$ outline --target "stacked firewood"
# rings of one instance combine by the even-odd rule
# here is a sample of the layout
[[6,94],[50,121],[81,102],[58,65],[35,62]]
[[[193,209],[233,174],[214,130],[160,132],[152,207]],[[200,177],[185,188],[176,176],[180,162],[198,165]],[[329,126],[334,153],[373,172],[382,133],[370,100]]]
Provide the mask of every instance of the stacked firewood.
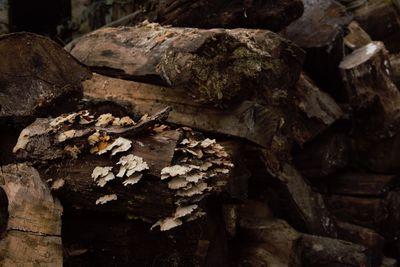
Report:
[[[145,7],[108,27],[101,28],[77,39],[63,49],[47,39],[31,34],[13,34],[0,37],[0,124],[0,164],[0,265],[5,266],[88,266],[396,266],[400,251],[400,185],[397,173],[400,169],[400,123],[399,58],[396,54],[400,45],[394,41],[400,32],[399,14],[394,1],[362,1],[304,0],[265,1],[163,1],[152,0],[140,7]],[[378,32],[377,28],[389,26],[389,19],[391,27],[387,32]]]

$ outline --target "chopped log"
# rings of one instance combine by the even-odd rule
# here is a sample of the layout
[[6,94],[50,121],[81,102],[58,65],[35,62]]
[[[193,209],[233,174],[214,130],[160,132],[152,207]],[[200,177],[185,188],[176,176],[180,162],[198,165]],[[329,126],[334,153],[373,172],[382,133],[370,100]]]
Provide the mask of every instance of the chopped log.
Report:
[[283,0],[278,2],[272,1],[231,1],[225,0],[221,1],[213,0],[203,0],[197,1],[191,0],[187,1],[179,0],[147,0],[142,7],[141,3],[137,4],[135,9],[141,11],[120,21],[117,25],[134,25],[143,21],[148,20],[152,22],[157,22],[163,25],[172,25],[178,27],[207,28],[259,28],[277,31],[281,29],[299,17],[300,17],[303,11],[303,5],[301,1],[297,0]]
[[1,0],[0,3],[0,34],[5,34],[9,32],[9,14],[8,10],[9,10],[8,4],[8,0]]
[[82,95],[82,90],[81,81],[90,77],[91,73],[71,56],[55,43],[49,39],[28,33],[17,33],[13,34],[5,35],[0,38],[0,56],[2,59],[0,63],[0,82],[1,86],[0,99],[0,118],[9,117],[33,117],[46,111],[46,114],[59,114],[61,111],[73,108]]
[[341,240],[304,234],[299,233],[284,221],[277,219],[259,218],[257,214],[250,214],[246,212],[247,218],[240,221],[240,229],[243,234],[242,240],[245,242],[240,257],[240,262],[250,264],[250,266],[264,266],[268,263],[274,263],[278,266],[371,266],[370,252],[365,247]]
[[[229,187],[235,188],[244,182],[227,184],[231,174],[233,165],[228,154],[222,146],[214,140],[197,137],[190,129],[166,130],[167,126],[154,127],[154,124],[166,119],[168,108],[151,116],[144,116],[136,123],[128,117],[119,118],[105,113],[95,118],[86,111],[62,115],[54,119],[39,119],[22,131],[14,151],[20,159],[29,160],[38,165],[44,179],[50,182],[52,188],[60,198],[64,206],[70,208],[124,215],[130,214],[148,221],[160,220],[153,227],[160,226],[162,231],[182,224],[181,216],[188,220],[197,215],[201,215],[200,201],[207,196],[224,192],[229,193]],[[114,156],[118,153],[123,153],[123,157]]]
[[340,195],[363,196],[380,197],[385,196],[388,192],[396,187],[400,185],[400,181],[396,175],[386,175],[369,173],[348,171],[342,173],[334,175],[329,180],[325,181],[328,193],[333,194]]
[[244,266],[270,266],[269,263],[273,266],[301,266],[301,262],[296,250],[297,248],[297,243],[301,237],[301,234],[296,231],[285,221],[278,219],[252,219],[250,214],[249,218],[240,221],[240,225],[241,237],[244,242],[238,249],[239,251],[239,257],[238,261]]
[[103,213],[91,213],[79,211],[66,210],[66,214],[63,217],[63,243],[66,254],[64,267],[107,266],[169,266],[173,265],[184,266],[228,266],[228,259],[227,242],[221,215],[218,211],[221,205],[216,201],[210,201],[211,208],[205,210],[207,214],[201,219],[187,223],[178,228],[173,229],[167,232],[149,231],[149,224],[136,219],[131,216],[126,217],[112,216],[107,216]]
[[307,51],[305,63],[305,70],[309,73],[311,77],[322,89],[328,91],[336,99],[343,99],[342,91],[340,92],[341,85],[338,81],[340,76],[337,67],[342,59],[344,54],[343,40],[344,28],[351,21],[351,17],[343,6],[337,2],[332,0],[320,1],[322,0],[305,0],[304,3],[304,12],[301,18],[289,25],[281,34]]
[[[348,222],[372,229],[384,237],[387,245],[395,247],[398,242],[400,230],[399,231],[400,219],[399,215],[400,197],[397,178],[387,181],[386,185],[378,179],[372,180],[379,177],[377,175],[369,180],[369,187],[377,188],[375,191],[370,189],[366,190],[360,190],[353,184],[353,193],[348,185],[344,191],[348,195],[325,195],[325,202],[334,216],[343,221]],[[361,180],[365,177],[367,179],[372,177],[364,176],[358,176]],[[377,195],[388,190],[384,188],[392,188],[382,195]],[[363,188],[362,181],[360,187]],[[382,176],[380,178],[386,178]]]
[[338,237],[339,239],[351,242],[357,244],[361,245],[369,249],[371,257],[372,266],[378,266],[382,263],[384,243],[384,238],[373,230],[345,222],[337,221]]
[[400,41],[400,21],[399,17],[398,12],[395,7],[393,1],[377,0],[370,0],[366,3],[353,10],[354,18],[361,26],[371,37],[374,40],[383,41],[390,52],[395,53],[400,52],[399,39]]
[[356,152],[356,161],[367,168],[379,172],[387,173],[396,172],[400,166],[397,154],[399,143],[398,139],[399,125],[399,117],[400,93],[398,89],[390,79],[390,75],[391,71],[387,51],[382,42],[374,42],[354,51],[341,62],[340,67],[343,79],[345,83],[350,104],[353,110],[353,125],[352,134],[354,138],[353,145]]
[[180,125],[184,125],[205,131],[239,137],[265,147],[271,147],[272,140],[279,130],[279,126],[284,126],[287,131],[292,132],[292,138],[284,145],[290,151],[291,142],[294,138],[299,144],[309,141],[342,116],[342,111],[334,101],[327,95],[314,86],[306,76],[301,76],[295,91],[283,91],[282,94],[293,94],[292,102],[279,105],[273,96],[265,96],[267,103],[262,105],[252,101],[245,101],[226,110],[222,110],[198,104],[178,90],[152,85],[122,80],[94,74],[92,79],[84,82],[84,94],[88,97],[132,104],[134,109],[139,113],[152,113],[167,106],[174,107],[166,121]]
[[48,187],[41,179],[40,175],[34,168],[30,167],[26,164],[12,165],[2,166],[0,170],[0,185],[1,205],[2,215],[4,215],[4,207],[8,212],[7,216],[0,216],[0,222],[1,228],[5,230],[2,234],[0,241],[0,266],[34,266],[31,264],[37,264],[38,266],[51,267],[62,266],[63,262],[63,254],[61,240],[61,217],[63,210],[58,200],[53,197]]
[[352,21],[348,26],[347,29],[349,32],[344,38],[344,42],[345,46],[351,50],[355,50],[360,48],[372,42],[372,39],[356,21]]
[[[320,136],[315,140],[306,144],[301,148],[297,149],[294,154],[294,163],[304,177],[311,178],[320,178],[330,176],[347,167],[350,161],[350,151],[351,145],[350,140],[344,132],[333,131]],[[324,181],[320,183],[326,182]]]
[[323,266],[331,266],[354,267],[364,266],[368,267],[372,267],[371,257],[368,252],[368,249],[362,246],[348,242],[336,239],[307,235],[303,235],[299,244],[304,266],[316,267]]
[[391,76],[392,80],[399,89],[400,85],[400,54],[391,54],[390,53],[389,58],[391,69]]
[[73,56],[96,71],[111,76],[159,84],[179,89],[180,93],[193,96],[192,102],[197,101],[211,103],[226,106],[230,101],[247,99],[256,91],[263,92],[277,88],[286,89],[290,88],[298,81],[304,55],[303,51],[291,43],[272,32],[265,30],[253,30],[241,29],[229,30],[219,29],[207,30],[184,28],[174,28],[162,27],[157,24],[143,24],[136,27],[108,28],[100,29],[81,38],[70,50]]
[[398,261],[394,259],[386,257],[384,257],[382,263],[381,267],[398,267]]
[[[268,185],[278,192],[279,200],[279,211],[284,218],[296,229],[303,232],[317,235],[333,237],[337,235],[334,222],[329,213],[325,205],[322,197],[319,193],[314,191],[301,175],[294,167],[287,163],[282,163],[279,169],[274,169],[269,162],[270,156],[267,150],[262,151],[261,160],[257,169],[249,167],[250,170],[254,170],[252,175],[265,181],[263,185],[259,185],[259,187]],[[260,161],[260,158],[256,158],[251,161]],[[250,153],[256,154],[260,152],[254,151]]]

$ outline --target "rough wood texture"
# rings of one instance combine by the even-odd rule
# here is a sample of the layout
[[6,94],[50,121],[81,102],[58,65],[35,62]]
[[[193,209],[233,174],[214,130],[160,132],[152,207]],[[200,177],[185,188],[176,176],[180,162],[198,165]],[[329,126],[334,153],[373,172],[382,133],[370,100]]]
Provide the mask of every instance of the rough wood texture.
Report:
[[372,39],[356,21],[352,21],[348,26],[347,28],[348,32],[344,39],[345,46],[351,50],[354,50],[362,47],[372,42]]
[[[253,101],[245,101],[226,110],[222,110],[202,105],[193,101],[179,90],[171,89],[163,87],[111,78],[105,76],[94,74],[93,78],[83,83],[85,95],[92,98],[113,100],[113,101],[130,103],[138,113],[151,113],[166,106],[173,107],[167,121],[177,124],[192,127],[204,131],[219,133],[243,138],[265,147],[270,147],[273,138],[284,124],[286,134],[290,131],[289,141],[282,145],[286,148],[291,146],[293,139],[302,144],[313,138],[342,116],[342,111],[332,99],[312,84],[309,79],[302,75],[295,90],[281,91],[282,94],[290,93],[295,97],[277,98],[272,95],[264,96],[266,103],[259,104]],[[286,107],[282,102],[286,102]]]
[[384,238],[373,230],[345,222],[337,221],[338,237],[339,239],[348,241],[357,244],[361,245],[369,249],[369,252],[371,256],[371,260],[372,266],[378,266],[382,263],[384,243]]
[[400,41],[400,23],[399,14],[394,4],[394,1],[378,0],[370,0],[364,4],[353,10],[354,18],[361,26],[371,37],[374,40],[383,41],[390,51],[395,53],[400,52],[399,39]]
[[391,69],[392,70],[391,75],[392,80],[396,85],[399,89],[400,85],[400,54],[390,54],[389,57]]
[[363,266],[372,267],[371,256],[368,252],[368,249],[362,246],[336,239],[307,235],[303,235],[300,242],[300,249],[304,265],[312,267],[327,266],[356,267]]
[[292,23],[283,31],[283,35],[287,38],[306,50],[307,54],[305,62],[305,68],[310,74],[312,79],[323,89],[328,91],[337,99],[343,98],[340,91],[339,74],[337,67],[344,55],[343,44],[344,27],[351,21],[351,17],[343,6],[337,2],[332,0],[306,0],[304,3],[304,13],[301,18]]
[[61,222],[62,208],[58,200],[53,197],[48,187],[42,180],[37,171],[33,168],[25,164],[20,164],[16,165],[9,165],[1,167],[0,172],[0,187],[4,192],[7,199],[6,203],[8,206],[8,217],[0,217],[1,224],[8,219],[6,231],[0,242],[0,266],[16,266],[31,267],[36,266],[53,267],[62,266],[63,258],[61,240]]
[[[350,161],[350,149],[351,145],[350,140],[345,133],[333,131],[320,136],[311,142],[296,150],[293,155],[295,165],[304,176],[308,178],[320,178],[330,176],[347,167]],[[326,183],[325,180],[320,183]]]
[[14,116],[33,116],[45,110],[52,114],[56,113],[64,108],[73,108],[73,104],[82,94],[81,81],[90,77],[91,73],[55,43],[49,39],[28,33],[15,33],[0,37],[0,55],[1,59],[0,66],[0,118]]
[[193,101],[209,102],[226,106],[232,100],[249,98],[255,91],[263,92],[277,88],[288,89],[297,82],[300,72],[304,55],[302,50],[274,33],[266,30],[251,30],[243,29],[227,30],[221,29],[205,30],[185,28],[165,28],[155,24],[143,24],[136,27],[108,28],[100,29],[81,38],[70,50],[73,56],[96,71],[108,75],[152,83],[156,83],[182,90],[181,94],[193,95]]
[[[135,216],[146,218],[160,218],[170,215],[174,210],[174,202],[173,195],[168,188],[168,184],[161,181],[159,177],[162,169],[167,166],[171,165],[177,143],[181,136],[180,132],[172,131],[168,131],[154,136],[149,136],[136,138],[132,138],[134,154],[143,158],[148,164],[150,168],[148,174],[138,186],[128,187],[124,186],[120,183],[111,183],[103,188],[98,187],[91,176],[93,171],[96,166],[115,166],[116,162],[106,157],[93,156],[89,155],[85,156],[80,156],[78,160],[66,160],[59,164],[51,165],[48,167],[43,168],[43,177],[55,181],[58,179],[64,179],[64,186],[55,192],[60,199],[64,206],[80,209],[104,212],[109,212],[115,214],[125,214],[129,213]],[[108,203],[106,205],[96,205],[96,200],[100,197],[108,194],[117,194],[119,200]]]
[[352,133],[354,137],[353,145],[357,153],[357,159],[359,163],[372,170],[382,172],[395,172],[400,166],[397,154],[399,143],[398,137],[400,112],[398,108],[400,104],[400,92],[390,78],[391,70],[387,51],[382,42],[374,42],[356,50],[342,61],[340,65],[342,76],[346,86],[348,98],[353,111],[353,128]]
[[179,27],[210,28],[261,28],[276,31],[281,29],[297,18],[300,17],[303,11],[303,6],[302,2],[298,0],[264,1],[256,1],[252,0],[248,1],[208,0],[201,0],[197,1],[193,0],[150,0],[145,2],[143,6],[138,5],[135,9],[141,11],[123,21],[123,25],[134,25],[141,22],[146,19],[153,22],[157,22],[164,25],[171,25]]

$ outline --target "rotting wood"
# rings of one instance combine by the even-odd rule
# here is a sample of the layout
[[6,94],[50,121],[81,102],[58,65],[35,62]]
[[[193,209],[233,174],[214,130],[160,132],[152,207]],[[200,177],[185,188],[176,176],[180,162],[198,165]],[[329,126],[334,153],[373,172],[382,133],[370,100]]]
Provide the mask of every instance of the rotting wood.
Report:
[[343,80],[345,84],[350,105],[352,108],[352,125],[353,147],[356,152],[356,161],[360,164],[372,170],[385,173],[393,173],[398,169],[400,157],[396,154],[399,143],[399,118],[400,92],[390,78],[391,70],[387,51],[383,43],[379,42],[374,42],[356,50],[345,58],[340,64]]
[[86,67],[83,66],[54,42],[44,37],[29,33],[16,33],[0,36],[0,82],[1,86],[0,99],[0,118],[9,117],[33,117],[40,114],[58,114],[65,110],[72,110],[82,95],[82,88],[81,81],[90,78],[91,74]]
[[296,83],[299,77],[304,55],[303,51],[275,33],[265,30],[236,29],[232,30],[218,29],[205,30],[199,29],[162,27],[157,24],[144,23],[136,27],[106,28],[98,30],[83,37],[69,50],[73,56],[96,71],[106,75],[167,86],[176,89],[180,89],[181,94],[192,95],[192,100],[220,105],[223,107],[229,105],[231,101],[247,99],[257,91],[271,90],[275,88],[288,89]]
[[52,196],[50,190],[42,180],[39,174],[34,168],[24,164],[2,166],[0,170],[0,186],[5,194],[6,199],[5,203],[2,201],[1,205],[8,204],[8,217],[0,217],[1,225],[8,219],[7,223],[6,231],[0,241],[0,266],[34,266],[33,263],[45,267],[53,267],[62,266],[63,260],[63,256],[61,240],[61,217],[63,210],[58,200]]

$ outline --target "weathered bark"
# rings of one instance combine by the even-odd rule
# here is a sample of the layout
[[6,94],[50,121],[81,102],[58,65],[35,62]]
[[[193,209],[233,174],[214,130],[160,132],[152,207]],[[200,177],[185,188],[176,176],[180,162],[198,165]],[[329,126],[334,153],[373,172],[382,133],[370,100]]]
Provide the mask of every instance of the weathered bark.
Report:
[[387,51],[382,42],[374,42],[354,51],[341,62],[340,67],[342,74],[345,83],[350,104],[353,110],[353,128],[352,133],[354,137],[353,145],[356,152],[356,159],[359,163],[372,170],[382,172],[395,172],[400,166],[397,153],[399,144],[398,137],[399,125],[399,118],[400,92],[390,78],[391,71]]
[[265,30],[251,30],[243,29],[227,30],[221,29],[205,30],[185,28],[164,28],[156,24],[143,24],[136,27],[110,28],[100,29],[81,38],[70,50],[73,56],[96,71],[109,75],[134,80],[155,83],[179,89],[181,94],[192,95],[194,101],[208,102],[225,106],[231,101],[247,99],[256,91],[262,94],[267,90],[272,90],[276,88],[287,89],[292,87],[298,80],[304,55],[303,51],[276,34]]
[[306,50],[307,54],[305,62],[305,70],[310,74],[312,79],[323,89],[329,92],[337,99],[343,99],[343,96],[339,89],[341,85],[338,81],[340,76],[337,67],[342,59],[344,54],[343,40],[344,28],[351,20],[351,16],[346,13],[346,9],[336,1],[330,0],[306,0],[304,3],[304,13],[301,18],[292,23],[282,32],[284,36]]
[[92,79],[84,82],[84,94],[89,97],[100,99],[105,99],[132,104],[134,109],[140,113],[152,113],[166,106],[174,107],[166,121],[181,125],[185,125],[204,131],[224,134],[243,138],[265,147],[270,147],[274,137],[280,131],[280,127],[284,126],[287,140],[282,142],[283,150],[289,150],[294,139],[301,145],[313,138],[342,116],[342,111],[332,99],[312,84],[306,77],[302,75],[295,90],[282,91],[281,93],[294,95],[280,99],[275,99],[273,95],[266,95],[264,103],[259,104],[253,101],[245,101],[226,110],[217,109],[197,103],[180,91],[152,85],[111,78],[95,74]]
[[393,1],[377,0],[370,0],[366,3],[353,10],[354,18],[361,26],[371,37],[373,40],[382,41],[386,44],[385,45],[390,51],[395,53],[400,52],[399,39],[400,41],[400,21],[399,17],[398,12],[395,7]]
[[137,4],[136,10],[142,11],[120,22],[118,25],[134,25],[141,22],[146,19],[152,22],[157,22],[164,25],[171,25],[179,27],[210,28],[259,28],[277,31],[281,29],[299,17],[300,17],[303,11],[303,6],[302,2],[298,0],[266,1],[231,1],[225,0],[221,1],[213,0],[203,0],[197,1],[191,0],[187,1],[181,0],[151,0],[143,2],[145,5]]
[[81,81],[90,77],[91,73],[60,47],[49,39],[32,34],[26,33],[18,33],[1,36],[0,41],[0,82],[1,86],[0,99],[0,118],[15,116],[28,117],[32,117],[45,110],[51,114],[55,114],[61,110],[73,108],[74,102],[82,96],[82,90]]
[[[76,123],[82,119],[79,115],[71,121],[59,124],[53,124],[60,119],[66,119],[65,114],[55,119],[37,119],[34,123],[23,130],[14,151],[20,159],[29,160],[37,164],[41,170],[43,178],[50,181],[54,190],[66,207],[91,211],[100,211],[115,214],[128,214],[152,221],[168,217],[175,212],[175,208],[196,203],[209,194],[216,194],[222,192],[241,192],[235,187],[242,186],[242,181],[227,183],[231,174],[232,165],[228,155],[223,147],[211,140],[205,140],[204,148],[199,146],[203,139],[189,141],[192,133],[187,133],[182,130],[163,130],[159,132],[151,133],[152,128],[155,132],[154,124],[166,119],[169,109],[166,109],[156,114],[142,119],[136,124],[132,126],[124,126],[112,125],[100,126],[93,123],[83,125]],[[134,151],[129,155],[139,157],[146,165],[146,169],[138,170],[139,177],[137,181],[138,185],[123,184],[124,173],[120,176],[115,176],[118,168],[121,173],[123,157],[105,156],[107,146],[112,147],[119,139],[129,145],[117,152],[126,154],[130,150]],[[179,176],[174,178],[162,177],[164,168],[172,165],[183,165],[189,169]],[[98,181],[93,177],[96,167],[107,167],[111,168],[102,177],[108,174],[112,175],[108,180]],[[113,201],[104,206],[98,203],[103,196],[113,196]],[[95,145],[89,143],[94,134],[100,132],[99,140]],[[72,131],[73,135],[67,139],[63,139],[64,134]],[[188,177],[195,174],[194,180],[184,180],[186,172]],[[175,183],[176,188],[169,183],[174,179],[179,179]],[[140,165],[137,160],[132,159],[136,165]],[[72,113],[74,116],[81,113]],[[201,185],[202,190],[196,187]]]
[[372,39],[356,21],[352,21],[348,26],[347,28],[348,32],[344,39],[344,42],[347,48],[351,50],[355,50],[360,48],[372,42]]
[[372,266],[378,266],[382,263],[384,243],[384,238],[373,230],[345,222],[337,221],[338,237],[339,239],[348,241],[357,244],[361,245],[369,249],[369,252],[371,256],[371,260]]
[[[2,212],[0,220],[1,228],[5,230],[0,241],[0,266],[18,266],[29,267],[38,266],[51,267],[62,266],[63,260],[61,237],[61,222],[62,208],[58,200],[53,197],[48,187],[42,180],[39,174],[34,168],[30,167],[26,164],[20,164],[16,165],[9,165],[1,167],[0,172],[1,210],[8,209],[8,214]],[[3,226],[5,222],[6,227]]]

